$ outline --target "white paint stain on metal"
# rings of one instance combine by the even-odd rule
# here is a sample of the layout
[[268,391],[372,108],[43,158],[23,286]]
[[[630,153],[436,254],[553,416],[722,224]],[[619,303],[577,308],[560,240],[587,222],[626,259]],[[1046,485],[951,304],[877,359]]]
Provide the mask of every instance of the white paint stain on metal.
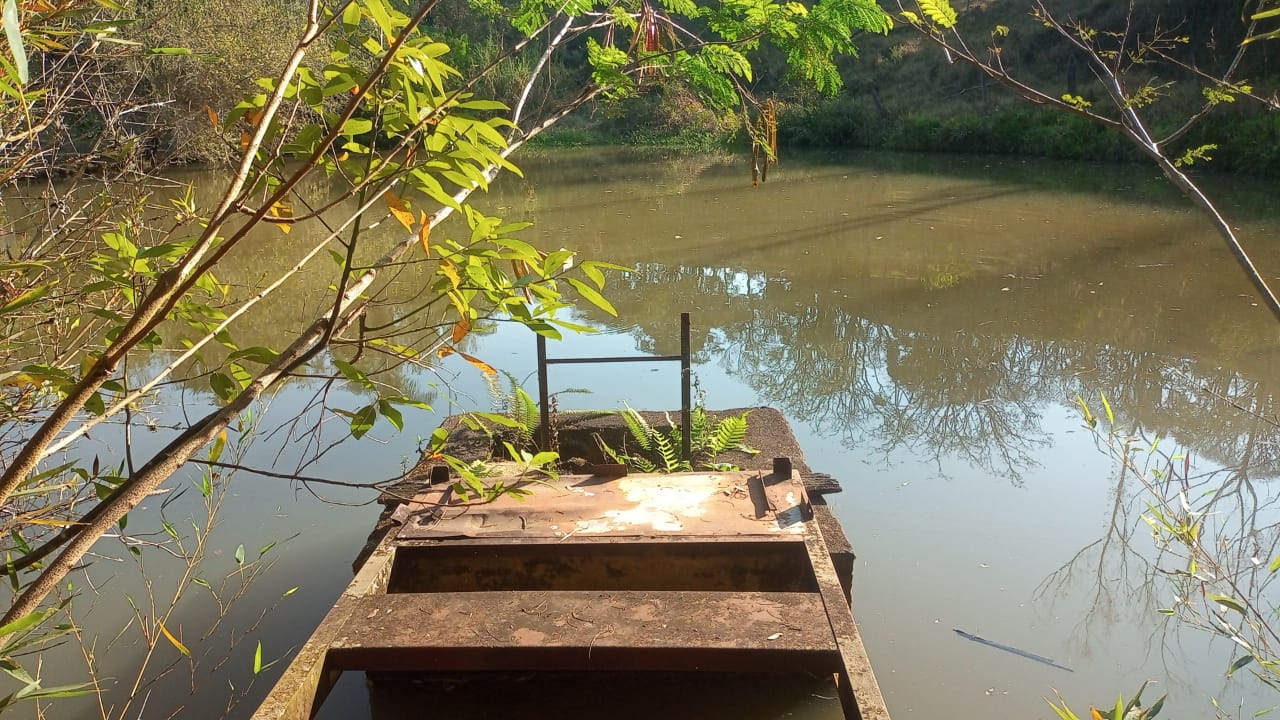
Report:
[[712,475],[681,475],[676,483],[650,477],[639,480],[625,479],[618,482],[618,490],[632,506],[607,510],[602,517],[577,522],[577,533],[594,534],[623,530],[633,527],[649,527],[656,531],[677,532],[685,528],[683,520],[704,516],[707,512],[707,503],[721,493],[723,481],[720,477]]

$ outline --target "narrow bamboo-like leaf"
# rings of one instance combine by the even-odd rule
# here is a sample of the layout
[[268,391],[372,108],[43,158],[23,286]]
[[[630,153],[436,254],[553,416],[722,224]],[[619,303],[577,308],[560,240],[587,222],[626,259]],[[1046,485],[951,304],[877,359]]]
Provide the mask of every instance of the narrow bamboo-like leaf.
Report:
[[217,462],[227,443],[227,435],[226,430],[222,430],[218,435],[209,451],[208,460],[211,464]]
[[1227,672],[1227,676],[1230,677],[1233,673],[1249,664],[1255,660],[1254,656],[1250,654],[1247,654],[1234,661],[1229,667]]
[[429,255],[430,249],[430,244],[429,240],[430,236],[431,226],[429,217],[425,211],[421,211],[420,224],[418,232],[418,238],[425,255]]
[[187,647],[176,638],[165,626],[161,620],[157,619],[156,622],[163,635],[184,655],[189,657],[191,654]]
[[262,645],[260,640],[256,647],[253,664],[253,673],[256,675],[260,673],[262,669]]
[[1106,393],[1100,393],[1100,398],[1105,410],[1109,426],[1110,425],[1114,425],[1114,415],[1110,404],[1105,394]]
[[1209,594],[1209,599],[1223,606],[1242,614],[1245,614],[1246,610],[1243,604],[1236,600],[1227,596],[1216,594]]
[[49,283],[51,284],[35,287],[19,295],[15,298],[0,306],[0,315],[13,312],[38,301],[45,296],[48,292],[56,283]]
[[0,19],[13,56],[15,68],[17,72],[19,82],[24,85],[30,81],[28,59],[21,33],[20,20],[16,0],[5,0],[2,11],[0,11]]

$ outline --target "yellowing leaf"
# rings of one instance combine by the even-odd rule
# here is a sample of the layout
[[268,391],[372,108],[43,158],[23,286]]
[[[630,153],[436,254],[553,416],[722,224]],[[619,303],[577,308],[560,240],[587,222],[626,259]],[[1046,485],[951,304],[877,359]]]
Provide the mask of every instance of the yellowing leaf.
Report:
[[455,290],[460,286],[460,277],[456,267],[452,262],[445,260],[441,260],[439,264],[439,272],[444,275],[450,280],[452,285]]
[[46,519],[31,519],[22,521],[25,524],[30,524],[55,527],[71,527],[80,524],[73,521]]
[[250,135],[246,132],[242,132],[240,140],[240,150],[242,153],[246,151],[251,143],[251,139]]
[[[287,219],[293,217],[293,212],[291,206],[283,199],[273,204],[269,209],[269,215],[274,218]],[[283,223],[277,223],[282,233],[287,234],[291,231],[292,227],[288,222]]]
[[388,206],[391,213],[395,218],[399,222],[408,230],[413,230],[414,218],[412,213],[407,207],[401,198],[390,191],[386,191],[383,196]]
[[1105,720],[1105,719],[1101,712],[1095,708],[1090,707],[1090,712],[1091,720]]
[[202,107],[206,112],[211,124],[215,129],[219,127],[218,117],[216,113],[210,106],[206,105]]
[[463,317],[454,325],[452,333],[452,342],[456,344],[462,340],[471,330],[471,323],[469,318]]
[[429,239],[431,228],[429,217],[425,211],[421,211],[421,223],[418,234],[419,239],[425,255],[429,255],[430,248],[429,243]]
[[486,374],[492,375],[496,375],[498,371],[485,362],[469,354],[458,351],[458,354]]
[[186,646],[170,633],[161,621],[157,619],[157,625],[165,637],[185,656],[190,656],[190,652]]
[[443,358],[453,354],[457,354],[487,374],[496,375],[497,371],[492,366],[476,357],[460,351],[453,347],[449,346],[443,346],[437,352],[438,357]]

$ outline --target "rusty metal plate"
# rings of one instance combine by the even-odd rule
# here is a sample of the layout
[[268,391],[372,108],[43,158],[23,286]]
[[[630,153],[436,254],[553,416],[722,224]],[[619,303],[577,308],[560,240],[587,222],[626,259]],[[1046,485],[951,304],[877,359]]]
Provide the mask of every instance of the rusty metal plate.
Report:
[[839,667],[840,656],[818,595],[811,593],[786,593],[620,592],[508,592],[395,594],[363,598],[341,639],[330,649],[330,668],[356,670],[581,670],[590,669],[810,671],[831,672]]
[[800,481],[753,472],[643,474],[617,478],[566,475],[552,481],[525,482],[520,485],[533,494],[523,499],[504,497],[488,504],[464,502],[446,488],[433,489],[417,496],[401,515],[404,523],[398,536],[403,539],[486,538],[518,537],[566,540],[607,536],[650,536],[721,537],[750,536],[783,540],[802,540],[810,510]]

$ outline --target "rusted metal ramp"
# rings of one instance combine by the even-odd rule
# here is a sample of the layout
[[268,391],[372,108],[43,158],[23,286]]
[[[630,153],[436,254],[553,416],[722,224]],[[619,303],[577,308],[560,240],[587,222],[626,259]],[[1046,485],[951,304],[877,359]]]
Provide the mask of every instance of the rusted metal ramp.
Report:
[[467,502],[447,486],[426,491],[396,512],[401,527],[388,533],[254,716],[258,720],[298,720],[311,717],[341,672],[349,670],[410,672],[511,671],[564,672],[655,671],[835,674],[845,718],[889,718],[825,540],[813,516],[798,474],[786,473],[737,472],[605,477],[566,474],[554,480],[522,482],[531,495],[481,504]]

